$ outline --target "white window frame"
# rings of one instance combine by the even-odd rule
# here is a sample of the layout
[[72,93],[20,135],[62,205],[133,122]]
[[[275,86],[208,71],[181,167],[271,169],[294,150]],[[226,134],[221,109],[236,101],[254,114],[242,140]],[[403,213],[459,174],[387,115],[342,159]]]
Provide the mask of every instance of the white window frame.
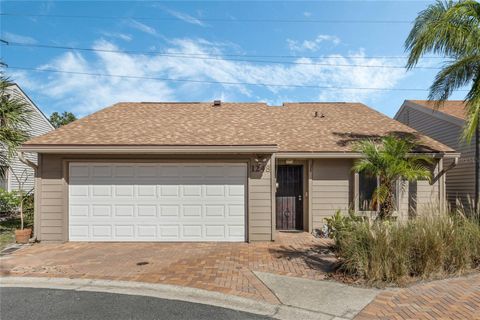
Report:
[[6,188],[4,189],[8,192],[12,191],[11,190],[11,181],[10,172],[11,168],[9,168],[6,170],[6,174],[5,179],[4,178]]

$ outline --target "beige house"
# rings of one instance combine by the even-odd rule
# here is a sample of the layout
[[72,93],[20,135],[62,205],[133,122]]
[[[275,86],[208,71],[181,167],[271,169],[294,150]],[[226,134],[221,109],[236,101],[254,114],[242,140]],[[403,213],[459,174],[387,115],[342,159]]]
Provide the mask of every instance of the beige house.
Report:
[[[477,198],[479,183],[478,167],[475,160],[478,156],[478,136],[475,136],[469,144],[461,138],[466,117],[465,106],[464,101],[446,101],[439,109],[435,109],[434,103],[422,100],[406,100],[396,114],[395,119],[436,140],[441,142],[457,151],[461,154],[458,164],[447,173],[446,178],[446,193],[450,204],[453,208],[460,204],[466,209],[471,209],[478,200]],[[452,160],[444,162],[444,166],[449,166]]]
[[372,211],[367,204],[377,181],[352,173],[352,163],[362,155],[352,151],[352,144],[360,139],[377,137],[393,133],[416,135],[420,144],[418,150],[436,159],[433,169],[435,183],[420,181],[413,186],[405,185],[397,190],[397,214],[406,218],[411,210],[428,203],[444,201],[444,192],[443,160],[459,156],[452,149],[430,138],[416,133],[413,129],[359,103],[286,103],[281,106],[271,106],[261,103],[215,103],[118,103],[45,135],[33,139],[24,144],[21,151],[38,153],[35,236],[42,241],[274,241],[277,230],[300,230],[311,232],[322,227],[325,217],[331,216],[337,210]]

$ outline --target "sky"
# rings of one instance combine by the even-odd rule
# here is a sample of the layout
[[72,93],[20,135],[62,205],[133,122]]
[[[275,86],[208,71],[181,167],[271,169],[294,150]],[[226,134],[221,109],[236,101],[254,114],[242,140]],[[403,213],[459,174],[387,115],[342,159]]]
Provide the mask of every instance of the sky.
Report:
[[[233,102],[264,102],[275,106],[287,102],[320,102],[339,101],[362,102],[392,118],[405,99],[425,99],[435,75],[446,60],[431,55],[421,60],[416,69],[406,71],[404,42],[418,13],[433,1],[358,1],[180,1],[161,2],[147,1],[4,1],[0,2],[1,35],[0,58],[7,66],[4,72],[23,89],[45,114],[67,111],[83,116],[120,101],[211,101],[215,99]],[[463,99],[466,92],[456,92],[452,98]]]

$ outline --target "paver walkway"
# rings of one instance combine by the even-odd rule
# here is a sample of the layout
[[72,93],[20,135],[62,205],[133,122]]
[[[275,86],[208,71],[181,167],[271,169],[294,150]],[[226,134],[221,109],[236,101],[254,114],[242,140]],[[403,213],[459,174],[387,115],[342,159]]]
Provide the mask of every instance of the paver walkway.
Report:
[[355,319],[359,320],[376,319],[427,319],[431,320],[438,319],[480,319],[480,275],[460,278],[454,278],[415,285],[408,288],[390,291],[385,291],[377,295],[376,299],[359,313]]
[[271,303],[278,303],[277,298],[255,275],[252,271],[260,271],[312,279],[323,279],[325,274],[331,267],[333,256],[323,254],[328,246],[328,240],[316,238],[307,233],[279,233],[276,242],[249,243],[93,243],[37,244],[20,250],[10,255],[0,258],[0,275],[62,277],[136,281],[170,284],[198,288],[262,300]]

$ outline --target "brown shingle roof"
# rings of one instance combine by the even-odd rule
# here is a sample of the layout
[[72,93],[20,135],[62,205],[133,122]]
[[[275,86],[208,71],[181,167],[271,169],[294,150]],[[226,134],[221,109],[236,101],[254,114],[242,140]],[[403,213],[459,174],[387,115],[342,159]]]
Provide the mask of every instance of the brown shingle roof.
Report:
[[[417,134],[413,129],[359,103],[286,103],[280,107],[268,106],[263,103],[222,103],[218,108],[209,103],[118,103],[45,135],[28,140],[24,146],[43,145],[192,145],[198,146],[215,145],[278,145],[279,152],[352,152],[352,141],[367,137],[377,137],[391,133],[410,134]],[[454,150],[430,138],[418,135],[424,150],[432,151],[449,152]]]
[[435,102],[430,101],[426,100],[406,100],[414,103],[433,110],[438,111],[457,118],[464,120],[466,119],[466,112],[465,105],[464,101],[460,100],[453,100],[445,101],[439,108],[435,108]]

